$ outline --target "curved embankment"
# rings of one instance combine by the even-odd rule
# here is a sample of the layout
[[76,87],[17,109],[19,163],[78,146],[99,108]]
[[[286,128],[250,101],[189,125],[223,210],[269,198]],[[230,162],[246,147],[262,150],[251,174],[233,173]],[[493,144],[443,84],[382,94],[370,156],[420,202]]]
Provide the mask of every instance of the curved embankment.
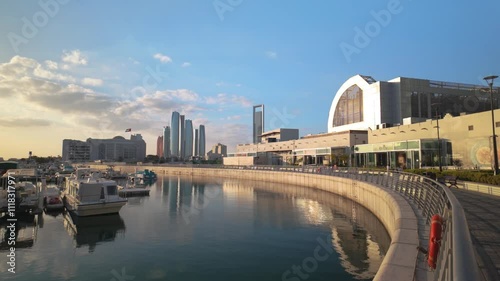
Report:
[[[362,205],[372,212],[384,225],[391,237],[391,245],[374,280],[413,280],[418,254],[416,249],[418,245],[417,220],[412,208],[404,198],[396,192],[376,185],[350,179],[317,174],[256,170],[200,168],[189,167],[129,166],[117,166],[114,168],[126,172],[133,172],[136,168],[153,170],[159,174],[184,175],[192,175],[221,178],[232,178],[252,180],[267,182],[276,182],[319,189],[334,193],[350,199]],[[94,168],[105,168],[105,166],[98,165]]]

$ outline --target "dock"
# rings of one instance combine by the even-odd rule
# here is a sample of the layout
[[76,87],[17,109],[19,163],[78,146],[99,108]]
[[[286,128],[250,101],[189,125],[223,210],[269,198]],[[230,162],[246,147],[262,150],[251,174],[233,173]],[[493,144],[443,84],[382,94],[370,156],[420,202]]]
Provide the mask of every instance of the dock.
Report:
[[149,189],[141,188],[125,188],[118,191],[119,196],[124,198],[129,197],[148,196],[149,196],[150,191]]

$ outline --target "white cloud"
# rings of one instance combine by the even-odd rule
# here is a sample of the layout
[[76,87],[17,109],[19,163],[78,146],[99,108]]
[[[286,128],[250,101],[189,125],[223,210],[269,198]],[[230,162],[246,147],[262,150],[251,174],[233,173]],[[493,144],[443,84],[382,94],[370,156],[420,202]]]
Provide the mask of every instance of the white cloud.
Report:
[[158,53],[153,56],[153,57],[158,60],[162,63],[168,63],[172,62],[172,59],[169,57],[160,53]]
[[45,79],[49,80],[53,80],[60,81],[68,83],[73,83],[76,81],[74,77],[67,75],[59,73],[52,72],[48,70],[42,68],[39,64],[33,71],[34,76]]
[[103,84],[103,80],[95,78],[84,78],[82,79],[82,83],[83,85],[92,86],[102,86]]
[[267,51],[266,54],[267,57],[271,59],[276,59],[277,57],[277,53],[273,51]]
[[65,62],[72,64],[79,65],[87,65],[88,62],[86,57],[82,54],[80,50],[77,49],[69,52],[65,51],[63,52],[62,61]]
[[46,60],[45,63],[48,69],[55,70],[59,69],[58,68],[58,63],[50,60]]
[[181,67],[190,67],[191,65],[191,63],[187,62],[183,62],[185,63],[182,63]]

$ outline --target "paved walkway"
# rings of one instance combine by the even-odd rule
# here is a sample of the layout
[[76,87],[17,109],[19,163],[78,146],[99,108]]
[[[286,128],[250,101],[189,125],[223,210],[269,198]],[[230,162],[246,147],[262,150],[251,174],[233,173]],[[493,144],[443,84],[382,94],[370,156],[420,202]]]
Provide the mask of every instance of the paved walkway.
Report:
[[462,190],[452,188],[453,192],[463,207],[466,215],[473,243],[475,247],[479,265],[480,268],[487,281],[500,281],[500,197],[472,191]]

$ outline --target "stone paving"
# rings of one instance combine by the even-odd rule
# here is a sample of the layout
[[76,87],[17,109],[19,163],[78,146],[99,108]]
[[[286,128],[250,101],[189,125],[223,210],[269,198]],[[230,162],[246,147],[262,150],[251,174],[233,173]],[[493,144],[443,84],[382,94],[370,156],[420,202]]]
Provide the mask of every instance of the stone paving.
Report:
[[452,190],[454,194],[460,202],[464,209],[468,223],[469,228],[478,259],[479,266],[484,276],[486,281],[500,281],[500,197],[477,192],[457,189],[453,188]]

